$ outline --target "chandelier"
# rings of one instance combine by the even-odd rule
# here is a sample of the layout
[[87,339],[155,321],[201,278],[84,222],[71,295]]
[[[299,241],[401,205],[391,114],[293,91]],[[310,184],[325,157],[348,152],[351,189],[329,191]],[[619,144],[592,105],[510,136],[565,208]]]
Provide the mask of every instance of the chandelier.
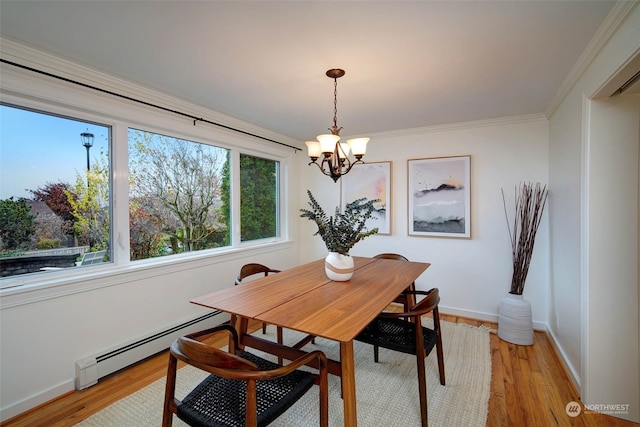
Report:
[[[314,164],[319,167],[322,173],[332,178],[335,182],[343,175],[347,174],[356,163],[364,163],[361,158],[365,155],[366,149],[366,145],[370,138],[354,138],[341,143],[339,134],[342,127],[337,127],[337,79],[345,75],[345,71],[341,69],[331,69],[326,72],[326,75],[334,80],[334,109],[333,126],[327,129],[332,133],[317,135],[317,141],[305,141],[311,161],[309,165]],[[348,158],[350,150],[356,160],[352,161]],[[322,154],[322,159],[320,163],[316,162]]]

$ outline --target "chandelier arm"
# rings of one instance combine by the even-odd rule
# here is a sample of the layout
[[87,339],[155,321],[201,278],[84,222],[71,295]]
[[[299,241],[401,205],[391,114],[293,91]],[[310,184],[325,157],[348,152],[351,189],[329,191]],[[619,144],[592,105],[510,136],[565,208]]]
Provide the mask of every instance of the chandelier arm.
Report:
[[307,164],[310,165],[315,164],[323,174],[327,175],[329,174],[325,171],[323,166],[326,160],[324,159],[319,163],[315,162],[317,161],[312,161],[309,163]]
[[348,156],[340,156],[337,154],[339,150],[343,152],[344,155],[344,150],[341,148],[339,143],[337,143],[333,158],[334,169],[342,170],[344,167],[346,161],[348,167],[350,168],[351,166],[351,162]]
[[342,172],[342,175],[346,175],[351,169],[353,166],[359,163],[365,163],[363,160],[359,159],[357,161],[351,162],[346,170]]

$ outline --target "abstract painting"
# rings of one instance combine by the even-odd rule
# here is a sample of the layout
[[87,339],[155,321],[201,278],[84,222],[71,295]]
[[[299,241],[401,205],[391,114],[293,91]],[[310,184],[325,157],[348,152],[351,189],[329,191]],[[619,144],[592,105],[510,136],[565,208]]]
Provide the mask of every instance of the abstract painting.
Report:
[[471,238],[470,203],[470,156],[458,156],[408,160],[408,193],[409,235],[421,236],[467,238]]
[[367,163],[354,165],[350,172],[341,178],[341,204],[343,208],[349,203],[364,197],[370,200],[379,199],[379,202],[374,203],[375,209],[371,218],[366,223],[367,229],[378,228],[378,234],[391,234],[391,224],[390,220],[391,212],[390,205],[391,197],[391,162],[369,162]]

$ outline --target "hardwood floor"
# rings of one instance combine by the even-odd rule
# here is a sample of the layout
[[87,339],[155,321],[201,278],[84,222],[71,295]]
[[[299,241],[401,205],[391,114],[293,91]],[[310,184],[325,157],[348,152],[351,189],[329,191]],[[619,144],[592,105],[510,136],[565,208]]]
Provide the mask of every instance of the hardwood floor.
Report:
[[[572,401],[579,401],[579,396],[568,379],[545,333],[536,331],[533,346],[518,346],[504,342],[493,333],[489,336],[492,362],[491,392],[487,422],[487,427],[504,426],[605,426],[622,427],[639,425],[617,418],[600,414],[585,413],[583,406],[581,414],[574,418],[569,417],[565,411],[566,405]],[[98,384],[83,391],[69,393],[2,423],[1,427],[46,427],[71,426],[118,400],[164,376],[166,372],[167,352],[162,352],[131,367],[100,380]],[[465,323],[477,326],[483,325],[493,329],[498,328],[495,324],[441,314],[441,319],[456,323]],[[214,345],[225,345],[221,342]],[[256,329],[261,325],[255,324]]]

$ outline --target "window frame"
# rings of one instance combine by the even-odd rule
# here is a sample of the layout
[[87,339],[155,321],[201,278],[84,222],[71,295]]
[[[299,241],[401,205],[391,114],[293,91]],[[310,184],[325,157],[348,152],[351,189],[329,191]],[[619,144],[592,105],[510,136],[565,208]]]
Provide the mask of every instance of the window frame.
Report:
[[[111,244],[112,262],[84,268],[80,271],[63,270],[12,276],[0,279],[0,308],[17,305],[121,283],[144,277],[162,275],[177,269],[191,268],[215,262],[224,262],[244,256],[249,250],[256,254],[272,251],[274,245],[288,247],[292,245],[289,219],[286,208],[290,190],[286,181],[291,163],[292,150],[266,144],[249,136],[218,130],[209,125],[187,123],[176,115],[160,114],[148,107],[141,107],[122,101],[87,93],[86,89],[72,88],[56,82],[47,82],[24,75],[24,81],[30,81],[23,91],[7,90],[4,82],[0,90],[3,103],[15,107],[77,120],[97,123],[111,128],[110,152]],[[230,246],[131,262],[129,245],[128,182],[128,128],[134,128],[231,150],[231,225],[232,229]],[[241,242],[239,232],[239,163],[240,153],[272,160],[279,162],[279,204],[278,208],[280,236],[263,239]],[[125,205],[127,209],[116,209]]]

